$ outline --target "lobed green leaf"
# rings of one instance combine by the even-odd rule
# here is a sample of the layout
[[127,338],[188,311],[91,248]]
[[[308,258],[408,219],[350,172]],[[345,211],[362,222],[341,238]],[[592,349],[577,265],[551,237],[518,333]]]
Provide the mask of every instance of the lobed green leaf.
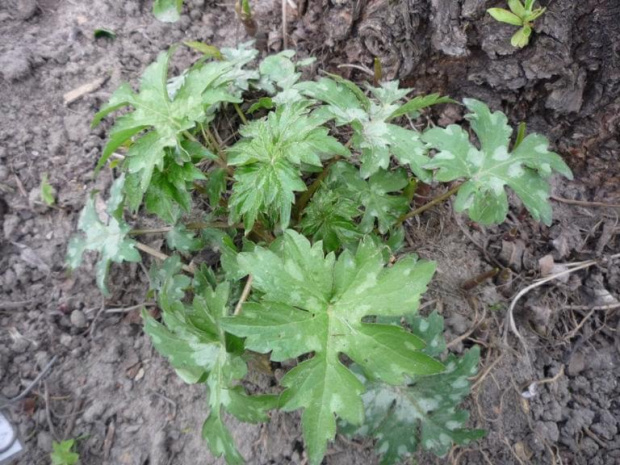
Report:
[[508,212],[508,202],[505,186],[509,186],[519,197],[534,219],[550,226],[552,219],[552,209],[549,201],[550,189],[547,179],[555,171],[572,180],[572,173],[558,154],[549,151],[547,138],[537,134],[529,134],[511,154],[508,149],[512,130],[508,125],[506,116],[500,112],[492,113],[486,105],[474,99],[465,99],[464,104],[471,112],[466,116],[480,143],[480,149],[472,144],[467,133],[459,126],[451,125],[444,129],[434,128],[427,131],[421,138],[439,151],[425,167],[437,170],[435,176],[438,181],[447,182],[457,179],[466,179],[457,194],[454,207],[458,212],[467,210],[471,219],[485,225],[503,222]]
[[195,296],[192,305],[188,306],[180,300],[184,296],[183,289],[189,285],[188,278],[178,275],[181,265],[177,256],[167,260],[161,269],[154,271],[154,281],[159,290],[158,299],[163,311],[163,324],[159,323],[147,313],[143,311],[144,328],[158,351],[168,359],[181,378],[190,383],[203,382],[207,383],[210,412],[203,426],[203,435],[215,457],[222,456],[231,464],[244,463],[243,458],[236,448],[233,438],[222,419],[223,411],[227,411],[242,421],[258,422],[267,420],[266,411],[275,407],[278,399],[274,396],[247,396],[241,386],[235,385],[236,381],[244,377],[247,370],[246,364],[229,340],[230,336],[222,329],[221,322],[228,314],[229,284],[223,283],[212,289],[202,277],[194,286],[198,292]]
[[298,102],[280,107],[265,118],[254,121],[243,127],[240,132],[244,138],[229,149],[228,163],[236,167],[234,178],[233,192],[229,203],[231,211],[231,221],[235,222],[243,219],[246,230],[250,231],[260,214],[272,218],[284,228],[289,224],[292,205],[295,200],[295,193],[305,190],[306,186],[301,177],[301,163],[321,167],[323,159],[327,159],[337,155],[349,156],[348,150],[334,138],[328,135],[328,130],[322,127],[323,120],[310,114],[309,102]]
[[311,463],[319,464],[325,452],[327,441],[333,439],[336,429],[335,415],[352,423],[361,423],[363,416],[363,406],[360,396],[364,389],[362,384],[340,360],[340,354],[345,354],[385,382],[398,385],[409,375],[437,373],[443,365],[419,351],[425,343],[399,327],[361,322],[364,317],[375,315],[400,315],[416,313],[419,299],[434,271],[434,264],[417,260],[414,256],[405,257],[390,268],[386,268],[382,248],[369,239],[361,242],[356,253],[344,251],[337,260],[332,252],[325,257],[321,242],[313,244],[297,233],[288,230],[273,251],[257,247],[253,252],[239,254],[239,266],[254,277],[253,286],[263,294],[258,303],[245,303],[241,315],[223,320],[224,329],[246,339],[246,348],[262,353],[270,352],[273,360],[279,361],[314,352],[313,356],[293,369],[281,381],[287,389],[282,395],[282,408],[286,410],[304,409],[302,423]]
[[[473,347],[461,358],[449,354],[444,363],[446,367],[444,372],[427,376],[413,376],[407,383],[398,386],[386,384],[369,377],[367,370],[352,367],[368,390],[362,396],[365,407],[365,422],[361,427],[355,428],[350,425],[343,425],[343,430],[349,434],[370,435],[376,438],[376,449],[381,456],[381,464],[394,464],[413,454],[420,448],[431,451],[439,456],[444,456],[454,444],[466,444],[484,436],[484,430],[470,430],[465,428],[468,418],[467,412],[456,409],[470,390],[470,378],[476,375],[479,361],[479,347]],[[443,337],[443,319],[435,313],[427,318],[415,316],[408,319],[414,334],[427,343],[423,351],[432,356],[437,356],[445,350],[445,341]]]
[[74,270],[80,266],[83,253],[88,250],[99,252],[99,259],[96,266],[96,275],[97,285],[105,296],[111,295],[106,284],[108,271],[111,263],[132,262],[138,262],[142,259],[135,246],[135,242],[127,237],[131,228],[125,222],[122,217],[122,190],[126,178],[122,174],[113,184],[110,190],[110,196],[107,206],[107,219],[101,219],[95,207],[94,197],[90,197],[80,215],[78,223],[78,229],[85,233],[74,236],[70,241],[67,250],[67,263],[70,269]]

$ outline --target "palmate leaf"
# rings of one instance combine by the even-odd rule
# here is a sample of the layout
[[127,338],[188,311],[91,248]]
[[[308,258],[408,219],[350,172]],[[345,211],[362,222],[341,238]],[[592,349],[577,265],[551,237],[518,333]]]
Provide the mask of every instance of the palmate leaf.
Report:
[[[468,379],[476,375],[479,358],[479,347],[474,347],[460,358],[450,354],[445,361],[446,371],[430,376],[413,376],[407,383],[400,386],[393,386],[366,378],[358,367],[354,367],[367,389],[363,395],[366,417],[364,425],[359,428],[353,428],[349,425],[344,425],[343,431],[355,435],[370,435],[376,438],[376,449],[382,456],[381,463],[386,465],[397,463],[421,448],[432,452],[439,456],[445,455],[454,444],[465,444],[484,436],[484,430],[471,430],[464,428],[469,416],[466,411],[458,410],[458,406],[470,392],[470,383]],[[435,313],[426,318],[415,316],[407,319],[414,333],[428,344],[422,351],[431,356],[437,356],[445,350],[445,341],[443,335],[443,318]]]
[[424,133],[423,140],[439,151],[425,167],[437,170],[435,176],[438,181],[447,182],[457,179],[465,179],[464,184],[460,187],[455,203],[455,208],[458,212],[467,210],[471,219],[482,224],[491,224],[503,222],[508,212],[508,202],[505,186],[511,187],[535,219],[549,226],[552,220],[552,209],[549,201],[550,187],[546,179],[555,171],[572,180],[572,172],[558,154],[549,151],[547,138],[537,134],[530,134],[510,153],[508,149],[512,130],[508,125],[506,116],[500,112],[492,113],[486,105],[474,99],[465,99],[464,103],[471,113],[466,116],[480,143],[480,149],[472,144],[466,131],[459,126],[451,125],[444,129],[434,128]]
[[340,247],[353,248],[363,236],[355,222],[355,218],[361,215],[357,202],[339,195],[336,191],[323,188],[316,192],[311,201],[304,210],[302,219],[299,225],[304,235],[311,237],[315,241],[322,240],[327,252],[337,251]]
[[272,97],[261,101],[251,107],[250,112],[262,107],[268,108],[270,103],[274,103],[280,105],[293,103],[305,99],[295,86],[302,74],[298,71],[298,67],[307,66],[313,63],[316,59],[310,58],[296,62],[292,61],[296,51],[290,50],[285,50],[277,54],[269,56],[263,59],[259,67],[260,77],[257,87],[267,92]]
[[186,131],[194,128],[197,123],[206,121],[207,116],[206,107],[225,101],[240,101],[226,91],[228,82],[224,77],[234,67],[233,63],[223,61],[199,64],[188,72],[173,99],[170,98],[167,83],[168,65],[171,52],[160,54],[157,60],[146,69],[141,78],[140,92],[136,95],[127,84],[122,85],[111,97],[109,103],[96,114],[92,124],[96,126],[107,114],[126,106],[132,106],[134,111],[117,118],[97,168],[101,168],[116,149],[127,142],[133,137],[138,137],[129,148],[124,165],[130,176],[135,178],[131,184],[133,188],[128,200],[131,207],[135,209],[140,205],[143,194],[149,186],[155,169],[163,171],[167,148],[182,153],[188,151],[182,144]]
[[97,285],[105,296],[110,296],[106,283],[109,267],[112,262],[120,263],[124,261],[131,262],[139,262],[141,257],[138,251],[134,246],[135,242],[127,237],[131,228],[124,220],[122,215],[123,205],[123,197],[122,192],[125,180],[122,174],[113,184],[110,190],[110,195],[107,205],[107,218],[105,222],[100,218],[95,206],[95,200],[92,196],[88,199],[84,208],[81,213],[77,228],[85,233],[74,236],[69,242],[67,252],[67,263],[70,269],[74,270],[81,265],[83,253],[88,250],[99,252],[99,260],[96,266],[96,277]]
[[[177,222],[183,212],[189,213],[191,209],[193,182],[206,179],[203,173],[190,162],[179,164],[172,160],[166,160],[163,170],[154,172],[144,198],[147,211],[155,214],[168,223],[173,224]],[[134,211],[137,207],[133,206]]]
[[327,117],[334,118],[337,125],[351,124],[354,130],[351,146],[362,153],[360,172],[365,179],[379,171],[388,169],[391,155],[403,166],[409,166],[414,174],[420,179],[428,182],[431,178],[430,172],[422,167],[428,162],[427,149],[420,139],[418,131],[408,130],[388,122],[406,114],[415,115],[423,108],[436,104],[451,102],[448,98],[434,94],[416,98],[405,104],[398,104],[412,89],[398,89],[398,81],[383,82],[380,87],[366,86],[375,99],[368,98],[362,90],[350,81],[334,76],[334,79],[323,78],[317,82],[302,82],[295,87],[309,97],[323,101],[328,104],[319,111]]
[[322,166],[322,160],[338,155],[349,156],[348,150],[334,138],[328,135],[328,129],[321,127],[325,120],[311,115],[309,102],[302,101],[280,107],[265,118],[251,122],[239,129],[243,138],[229,149],[228,163],[236,167],[234,178],[233,192],[230,199],[231,221],[236,222],[242,218],[247,231],[251,230],[259,214],[272,218],[286,228],[290,220],[291,208],[297,192],[305,190],[306,186],[301,177],[301,163],[318,167]]
[[385,234],[393,227],[400,216],[408,210],[409,200],[402,193],[391,195],[390,194],[402,191],[408,184],[406,172],[402,169],[391,171],[380,170],[367,180],[361,179],[357,170],[350,164],[338,162],[331,168],[327,184],[334,190],[364,207],[364,213],[360,225],[360,231],[364,233],[370,233],[378,222],[378,230],[381,234]]
[[408,256],[386,269],[383,248],[368,239],[361,242],[355,254],[345,250],[337,260],[333,253],[324,256],[322,243],[318,242],[313,245],[304,237],[293,231],[287,231],[282,240],[273,245],[276,252],[258,247],[251,253],[241,253],[238,258],[241,268],[253,276],[254,288],[263,293],[258,303],[245,303],[240,315],[223,320],[224,329],[245,339],[246,348],[261,353],[271,352],[271,360],[280,361],[311,353],[315,354],[287,373],[280,383],[288,389],[280,396],[284,411],[303,409],[302,420],[303,432],[311,463],[320,464],[328,442],[334,437],[336,430],[335,415],[353,424],[359,424],[363,421],[362,384],[340,360],[340,354],[345,354],[374,376],[388,383],[397,385],[413,374],[431,374],[442,370],[443,365],[419,351],[425,343],[400,327],[362,322],[363,318],[375,315],[401,315],[415,313],[420,298],[435,269],[434,263],[417,260],[416,256]]
[[162,267],[154,272],[152,279],[159,288],[158,300],[163,312],[164,324],[159,323],[144,311],[145,331],[149,335],[156,349],[166,357],[184,380],[191,383],[207,381],[210,412],[203,426],[202,432],[214,456],[224,456],[228,464],[241,464],[245,462],[236,448],[231,434],[223,420],[223,411],[228,412],[243,422],[258,422],[267,420],[266,411],[276,406],[275,396],[248,396],[236,382],[245,376],[247,367],[230,336],[221,329],[220,322],[228,313],[229,284],[225,283],[213,288],[202,285],[206,280],[197,278],[201,284],[195,283],[194,287],[198,290],[190,307],[179,300],[184,296],[183,289],[191,283],[187,277],[178,275],[181,268],[180,260],[176,256],[167,260]]

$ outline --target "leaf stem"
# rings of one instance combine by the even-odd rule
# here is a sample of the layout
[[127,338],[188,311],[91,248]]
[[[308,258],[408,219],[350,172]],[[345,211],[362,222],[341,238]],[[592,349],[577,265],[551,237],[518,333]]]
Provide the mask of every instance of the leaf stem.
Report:
[[405,221],[420,214],[447,199],[458,191],[462,184],[459,182],[453,187],[445,193],[437,197],[420,207],[408,213],[403,215],[397,220],[396,225],[401,225]]
[[513,151],[516,150],[521,143],[525,137],[526,133],[526,124],[525,122],[521,122],[518,127],[518,130],[514,145],[513,147]]
[[236,111],[244,125],[248,125],[248,121],[245,115],[240,107],[238,103],[234,102],[233,101],[233,105]]
[[[217,154],[218,158],[214,160],[216,164],[226,171],[231,177],[234,173],[234,169],[228,165],[226,160],[225,153],[221,149],[220,145],[215,138],[209,129],[204,127],[205,126],[200,125],[201,131],[206,144],[208,144],[207,148],[211,150]],[[195,142],[200,143],[196,138],[187,131],[184,131],[183,134],[191,140]]]
[[[240,224],[235,224],[231,225],[228,223],[223,221],[219,222],[200,222],[188,223],[184,226],[190,230],[197,230],[213,228],[218,229],[239,228],[243,226]],[[130,231],[129,234],[133,235],[137,235],[156,234],[165,233],[170,231],[174,228],[170,226],[166,227],[150,229],[135,229]]]
[[326,164],[323,170],[319,175],[303,194],[299,198],[295,206],[295,218],[299,221],[303,212],[309,201],[314,194],[318,189],[329,173],[329,170],[334,163],[340,159],[340,157],[336,156]]
[[[135,244],[136,248],[158,259],[164,261],[170,257],[167,255],[142,243],[136,241]],[[182,269],[190,274],[194,274],[195,270],[192,266],[184,265],[183,264]]]

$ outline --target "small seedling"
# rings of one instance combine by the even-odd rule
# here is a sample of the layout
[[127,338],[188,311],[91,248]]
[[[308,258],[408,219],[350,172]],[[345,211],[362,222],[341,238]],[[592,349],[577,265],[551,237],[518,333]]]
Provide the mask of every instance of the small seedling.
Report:
[[48,176],[46,172],[42,176],[40,190],[40,195],[43,202],[49,206],[54,205],[55,201],[55,190],[48,181]]
[[77,464],[80,458],[78,453],[77,453],[72,450],[75,444],[75,439],[70,439],[59,442],[53,441],[52,446],[53,450],[50,456],[52,465],[73,465]]
[[165,22],[175,22],[179,20],[182,9],[183,4],[183,0],[154,0],[153,7],[153,13],[156,18],[160,21]]
[[[478,143],[460,126],[411,129],[401,126],[405,119],[417,117],[424,108],[453,101],[437,94],[406,99],[412,90],[400,88],[397,80],[364,87],[332,74],[317,81],[302,81],[299,69],[313,60],[292,61],[296,53],[286,50],[251,66],[258,53],[250,44],[218,51],[188,42],[206,55],[181,75],[168,79],[169,53],[164,53],[145,70],[138,93],[125,83],[95,117],[95,122],[126,106],[131,110],[117,117],[97,169],[102,169],[116,150],[127,149],[104,209],[90,197],[77,225],[82,232],[69,243],[68,262],[75,269],[87,250],[100,252],[96,281],[107,295],[106,276],[111,263],[140,261],[139,249],[162,258],[162,254],[139,243],[124,216],[124,210],[154,214],[165,223],[166,243],[173,255],[151,270],[150,282],[163,316],[160,322],[144,311],[145,329],[155,346],[187,383],[203,383],[207,386],[209,413],[201,431],[212,453],[232,464],[244,463],[225,420],[226,413],[246,422],[267,422],[269,409],[301,410],[301,424],[310,464],[319,465],[337,432],[374,437],[384,464],[394,463],[424,448],[442,457],[454,446],[482,437],[484,431],[466,429],[468,414],[457,407],[470,390],[469,379],[476,374],[480,350],[474,347],[460,358],[446,353],[441,316],[417,316],[418,305],[435,271],[435,263],[410,254],[398,254],[406,237],[402,223],[421,209],[409,211],[415,188],[421,182],[459,182],[426,205],[436,205],[458,191],[454,206],[482,224],[504,222],[509,207],[505,186],[511,187],[535,219],[551,224],[548,177],[555,171],[570,178],[570,170],[540,134],[525,135],[524,124],[511,147],[512,130],[505,115],[476,100],[466,99],[467,119]],[[293,366],[280,381],[280,388],[261,395],[249,395],[241,382],[248,372],[248,354],[264,354],[273,362]],[[210,248],[221,253],[218,266],[184,266],[181,261]],[[236,111],[238,126],[230,147],[216,133],[222,118],[227,128]],[[249,119],[241,109],[245,103],[251,108]],[[204,217],[204,221],[188,221],[188,215]],[[236,110],[221,116],[229,104]]]
[[249,0],[239,0],[235,2],[235,10],[239,19],[243,25],[247,33],[251,37],[255,37],[257,30],[257,25],[253,17],[250,5]]
[[525,0],[525,4],[518,0],[508,0],[508,5],[511,11],[501,8],[491,8],[486,11],[498,21],[520,27],[516,33],[512,36],[511,43],[514,47],[521,48],[525,47],[529,42],[532,31],[532,22],[541,16],[547,10],[544,7],[534,8],[535,0]]

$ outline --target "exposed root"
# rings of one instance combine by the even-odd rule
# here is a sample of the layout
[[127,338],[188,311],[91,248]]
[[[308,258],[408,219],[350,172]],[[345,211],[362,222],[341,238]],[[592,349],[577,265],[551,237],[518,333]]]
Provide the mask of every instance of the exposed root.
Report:
[[[512,300],[507,313],[506,325],[518,338],[525,350],[525,356],[527,361],[531,366],[531,362],[529,356],[529,347],[523,336],[517,328],[514,316],[514,310],[518,301],[530,291],[544,284],[562,276],[567,275],[576,271],[588,268],[599,263],[599,260],[590,260],[581,262],[565,264],[568,269],[541,279],[526,287],[519,292]],[[508,331],[504,331],[504,342],[507,346]],[[620,257],[620,254],[615,254],[608,258],[611,260]]]
[[550,199],[559,202],[568,204],[581,206],[588,207],[613,208],[620,208],[620,204],[612,204],[601,202],[596,202],[584,201],[569,199],[564,198],[555,196],[550,196]]
[[470,304],[474,307],[475,314],[474,318],[474,322],[471,328],[465,333],[449,342],[446,347],[450,348],[456,345],[469,337],[478,327],[485,319],[487,310],[486,304],[483,308],[482,316],[478,319],[478,306],[475,300],[473,299],[467,299]]

